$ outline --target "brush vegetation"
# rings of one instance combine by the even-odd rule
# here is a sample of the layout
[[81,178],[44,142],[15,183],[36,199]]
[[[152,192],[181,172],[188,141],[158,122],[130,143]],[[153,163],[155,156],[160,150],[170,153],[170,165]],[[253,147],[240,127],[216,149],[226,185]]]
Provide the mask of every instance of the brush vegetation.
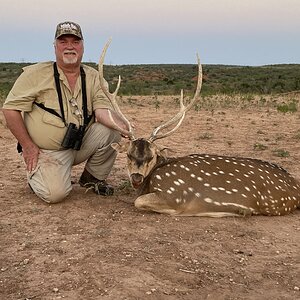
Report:
[[[287,93],[300,90],[300,64],[280,64],[255,67],[222,65],[203,65],[203,85],[201,93],[202,96],[207,96],[219,94],[229,95],[242,94],[250,94],[263,95],[270,94]],[[179,95],[182,88],[187,96],[192,94],[196,85],[197,75],[197,65],[187,64],[154,64],[152,65],[105,65],[105,76],[113,91],[116,86],[119,74],[122,78],[122,82],[119,94],[120,96],[141,95]],[[17,77],[20,75],[24,66],[30,65],[30,63],[0,63],[0,102],[4,100]],[[293,107],[281,107],[283,111],[295,109]],[[85,63],[97,69],[96,63]]]

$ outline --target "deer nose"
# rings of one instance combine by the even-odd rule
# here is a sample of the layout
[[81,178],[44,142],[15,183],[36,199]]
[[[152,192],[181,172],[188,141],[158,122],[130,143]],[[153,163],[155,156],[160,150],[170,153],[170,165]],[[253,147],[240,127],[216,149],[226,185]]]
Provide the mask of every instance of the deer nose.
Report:
[[143,182],[144,178],[144,176],[138,173],[133,173],[132,175],[131,173],[130,179],[131,177],[131,182],[134,188],[136,188]]

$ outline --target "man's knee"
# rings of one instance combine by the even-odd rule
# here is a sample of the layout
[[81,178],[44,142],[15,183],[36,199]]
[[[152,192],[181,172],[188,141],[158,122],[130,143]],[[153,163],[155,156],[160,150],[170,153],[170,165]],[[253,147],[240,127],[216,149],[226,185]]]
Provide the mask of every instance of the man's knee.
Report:
[[51,204],[62,202],[69,194],[72,188],[70,187],[57,186],[55,187],[47,186],[49,187],[38,187],[31,183],[29,183],[33,191],[39,198],[48,203]]
[[95,123],[91,126],[93,126],[93,130],[95,130],[96,134],[100,136],[98,137],[102,137],[98,140],[104,139],[105,143],[106,144],[110,144],[114,142],[118,142],[121,140],[121,136],[119,132],[113,129],[107,127],[99,123]]
[[70,192],[72,188],[71,182],[70,167],[70,163],[73,159],[69,152],[62,151],[60,152],[52,152],[50,151],[46,153],[42,152],[39,157],[38,167],[31,173],[28,172],[27,175],[28,182],[34,193],[40,198],[44,201],[48,203],[57,203],[63,201],[67,197]]

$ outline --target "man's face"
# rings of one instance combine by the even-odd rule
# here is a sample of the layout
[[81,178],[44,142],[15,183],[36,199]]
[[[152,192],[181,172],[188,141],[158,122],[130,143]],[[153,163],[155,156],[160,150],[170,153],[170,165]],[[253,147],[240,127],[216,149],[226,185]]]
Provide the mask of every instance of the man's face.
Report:
[[58,63],[58,64],[65,65],[79,65],[81,62],[84,50],[83,41],[78,38],[78,37],[71,35],[64,35],[56,39],[54,46],[55,44],[55,49],[56,59]]

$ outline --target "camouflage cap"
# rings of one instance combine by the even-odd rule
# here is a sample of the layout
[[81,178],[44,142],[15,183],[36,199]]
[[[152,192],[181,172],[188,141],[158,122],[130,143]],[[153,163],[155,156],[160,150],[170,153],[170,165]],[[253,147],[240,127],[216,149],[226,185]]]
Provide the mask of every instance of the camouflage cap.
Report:
[[63,35],[67,35],[67,34],[76,36],[81,39],[83,39],[82,32],[80,27],[81,26],[76,23],[69,21],[64,21],[66,22],[59,23],[56,28],[55,36],[55,40],[56,39]]

